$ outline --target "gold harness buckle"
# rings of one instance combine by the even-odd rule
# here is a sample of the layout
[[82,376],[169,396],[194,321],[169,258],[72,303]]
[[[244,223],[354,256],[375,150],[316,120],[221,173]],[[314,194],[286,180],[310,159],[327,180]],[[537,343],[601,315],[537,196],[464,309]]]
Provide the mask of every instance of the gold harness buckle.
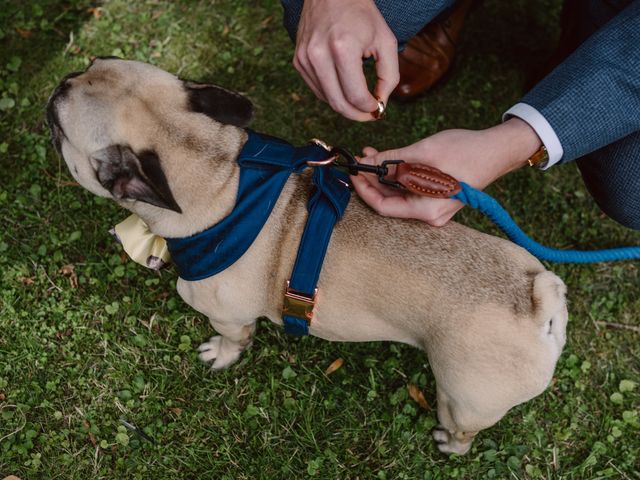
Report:
[[291,282],[287,281],[287,286],[285,292],[282,314],[295,317],[310,323],[313,316],[313,311],[315,304],[318,289],[316,288],[312,297],[292,289],[289,286]]

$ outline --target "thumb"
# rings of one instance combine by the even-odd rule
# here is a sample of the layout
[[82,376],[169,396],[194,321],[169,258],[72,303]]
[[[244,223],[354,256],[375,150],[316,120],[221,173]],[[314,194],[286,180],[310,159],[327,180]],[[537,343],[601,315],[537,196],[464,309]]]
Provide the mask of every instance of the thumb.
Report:
[[391,94],[397,85],[400,79],[399,69],[397,44],[393,36],[381,43],[379,50],[379,55],[376,61],[377,82],[375,88],[375,95],[382,100],[386,105]]
[[379,151],[374,148],[369,146],[365,146],[367,147],[364,147],[362,152],[364,157],[371,157],[375,156],[378,152]]
[[381,163],[386,160],[390,160],[403,159],[401,155],[404,149],[400,149],[388,150],[383,152],[379,152],[371,147],[366,147],[363,149],[363,153],[365,156],[360,159],[361,163],[372,165],[377,165]]
[[388,160],[407,160],[408,155],[406,154],[408,153],[406,148],[402,148],[398,149],[393,149],[380,152],[376,153],[373,157],[374,161],[373,163],[378,164]]

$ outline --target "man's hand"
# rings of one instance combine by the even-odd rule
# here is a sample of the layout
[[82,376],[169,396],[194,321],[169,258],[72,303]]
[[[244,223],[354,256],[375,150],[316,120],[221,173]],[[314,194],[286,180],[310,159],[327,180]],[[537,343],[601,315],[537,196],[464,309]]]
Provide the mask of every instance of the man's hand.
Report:
[[[513,118],[502,124],[482,131],[460,130],[445,130],[404,148],[379,152],[370,147],[364,148],[362,162],[372,164],[378,164],[385,160],[399,159],[408,162],[425,164],[435,167],[459,180],[481,190],[501,176],[526,164],[526,160],[540,147],[541,143],[534,130],[525,122],[517,118]],[[447,223],[463,205],[458,200],[436,199],[424,197],[380,185],[376,177],[364,174],[351,177],[355,188],[360,197],[381,215],[402,218],[412,218],[422,220],[433,226],[441,226]]]
[[375,97],[369,92],[362,65],[363,58],[373,57],[376,63],[377,81],[374,92],[386,105],[389,96],[399,81],[397,41],[372,0],[305,0],[299,24],[293,64],[317,97],[326,102],[337,112],[352,120],[366,121],[375,119],[370,113],[377,109],[378,103]]

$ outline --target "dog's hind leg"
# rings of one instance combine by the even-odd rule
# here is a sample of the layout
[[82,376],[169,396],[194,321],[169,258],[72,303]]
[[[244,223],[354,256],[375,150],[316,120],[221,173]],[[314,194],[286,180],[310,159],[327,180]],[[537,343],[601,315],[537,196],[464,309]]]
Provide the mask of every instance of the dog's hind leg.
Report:
[[568,318],[565,302],[565,287],[561,280],[550,272],[544,271],[532,277],[530,310],[514,315],[513,311],[500,306],[478,305],[468,319],[461,315],[457,328],[435,330],[428,345],[429,359],[437,384],[438,417],[441,426],[432,433],[441,452],[463,454],[470,449],[473,438],[478,432],[495,424],[513,407],[531,399],[543,392],[551,381],[556,363],[565,341],[565,330]]
[[462,423],[461,413],[459,407],[443,392],[441,388],[438,388],[437,399],[437,408],[439,424],[433,431],[432,435],[440,451],[448,454],[455,453],[461,455],[466,454],[470,448],[473,440],[478,431],[495,423],[494,419],[482,421],[477,420],[466,424]]
[[199,348],[200,353],[199,358],[206,363],[213,362],[211,368],[217,370],[225,368],[236,362],[239,358],[242,352],[251,345],[253,335],[255,331],[255,320],[247,324],[241,325],[233,323],[223,323],[210,318],[210,323],[220,335],[211,337],[208,342],[203,343]]

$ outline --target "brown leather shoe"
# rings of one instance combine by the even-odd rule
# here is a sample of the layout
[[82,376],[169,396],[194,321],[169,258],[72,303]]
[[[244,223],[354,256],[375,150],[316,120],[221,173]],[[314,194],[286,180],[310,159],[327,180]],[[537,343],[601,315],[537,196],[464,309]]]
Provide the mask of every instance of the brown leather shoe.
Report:
[[425,26],[417,35],[410,39],[405,48],[399,55],[400,82],[392,94],[393,99],[403,101],[413,100],[419,95],[426,92],[438,82],[450,68],[455,54],[456,43],[459,37],[466,16],[474,0],[460,0],[449,10],[442,15]]

